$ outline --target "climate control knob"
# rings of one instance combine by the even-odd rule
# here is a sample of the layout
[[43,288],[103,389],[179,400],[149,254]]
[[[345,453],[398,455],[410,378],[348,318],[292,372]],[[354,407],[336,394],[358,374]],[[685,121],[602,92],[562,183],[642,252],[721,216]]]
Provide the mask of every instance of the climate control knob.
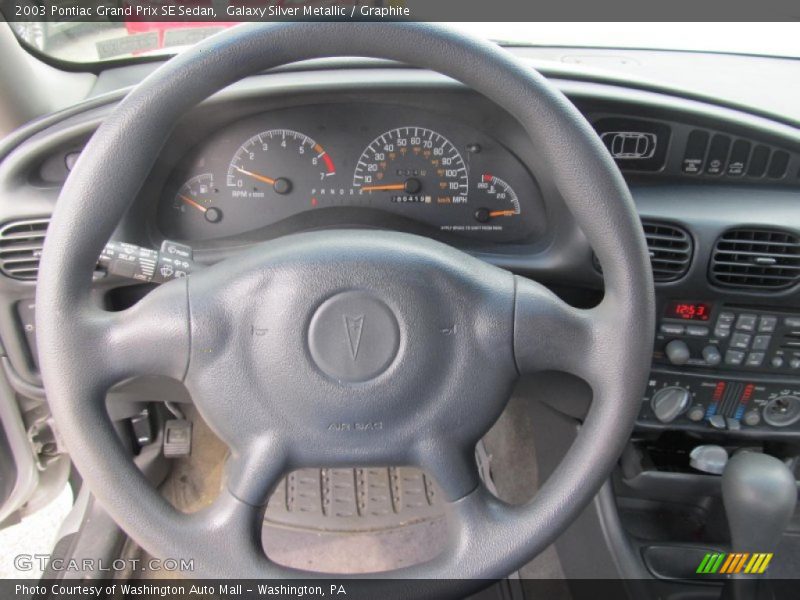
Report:
[[663,423],[669,423],[685,412],[689,405],[691,399],[689,391],[683,387],[675,386],[670,386],[658,390],[653,396],[651,400],[651,407],[657,419]]
[[720,364],[722,360],[722,356],[717,346],[709,345],[703,348],[702,353],[705,363],[710,366],[716,366]]
[[691,421],[695,422],[699,422],[703,420],[705,416],[706,410],[704,406],[698,404],[694,406],[688,411],[687,416]]
[[687,363],[691,356],[689,348],[685,342],[681,340],[672,340],[665,346],[665,353],[670,363],[674,365],[683,365]]
[[800,397],[793,395],[781,395],[769,400],[763,410],[763,418],[766,423],[774,427],[786,427],[792,425],[800,420]]
[[744,425],[751,426],[757,426],[761,421],[761,417],[760,413],[756,410],[751,410],[744,414],[743,421]]

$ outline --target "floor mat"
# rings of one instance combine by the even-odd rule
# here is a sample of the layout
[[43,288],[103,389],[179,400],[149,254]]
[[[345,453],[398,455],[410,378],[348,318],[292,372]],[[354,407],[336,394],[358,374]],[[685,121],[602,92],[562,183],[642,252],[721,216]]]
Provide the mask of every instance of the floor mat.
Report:
[[277,487],[270,500],[266,511],[262,539],[266,554],[278,564],[320,572],[362,573],[383,571],[426,561],[436,556],[441,550],[446,534],[446,525],[439,491],[433,481],[418,469],[401,467],[384,468],[322,469],[303,469],[290,473]]

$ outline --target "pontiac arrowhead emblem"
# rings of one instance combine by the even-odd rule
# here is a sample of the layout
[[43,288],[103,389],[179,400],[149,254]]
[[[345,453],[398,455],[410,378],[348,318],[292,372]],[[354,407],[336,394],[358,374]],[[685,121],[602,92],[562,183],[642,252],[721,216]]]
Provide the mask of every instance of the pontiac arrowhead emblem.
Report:
[[352,317],[344,315],[344,317],[348,339],[352,357],[355,361],[359,350],[363,328],[364,316]]

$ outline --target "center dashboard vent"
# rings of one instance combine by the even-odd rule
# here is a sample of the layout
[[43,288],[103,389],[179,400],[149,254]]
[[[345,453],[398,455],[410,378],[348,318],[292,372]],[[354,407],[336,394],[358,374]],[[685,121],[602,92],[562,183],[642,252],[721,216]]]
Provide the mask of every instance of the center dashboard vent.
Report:
[[[690,266],[693,253],[693,244],[691,236],[683,229],[674,225],[643,220],[642,224],[650,256],[654,281],[659,282],[668,282],[675,281],[686,275]],[[601,272],[602,270],[595,255],[594,260],[595,267]]]
[[790,232],[781,230],[751,229],[733,229],[726,232],[717,240],[712,255],[710,267],[710,276],[713,282],[721,286],[739,288],[777,290],[791,287],[800,281],[800,236]]
[[0,272],[9,277],[20,280],[31,281],[37,279],[40,258],[47,228],[49,224],[49,219],[30,219],[10,222],[0,227]]

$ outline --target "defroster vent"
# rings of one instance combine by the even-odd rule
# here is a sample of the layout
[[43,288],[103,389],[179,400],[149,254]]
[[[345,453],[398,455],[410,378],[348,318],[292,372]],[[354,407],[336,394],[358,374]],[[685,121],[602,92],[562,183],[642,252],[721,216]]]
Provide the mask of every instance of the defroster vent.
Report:
[[12,278],[22,280],[36,280],[38,273],[39,262],[46,232],[49,223],[49,219],[30,219],[10,222],[0,227],[0,271],[5,275]]
[[800,237],[793,233],[781,230],[753,229],[733,229],[726,232],[717,240],[711,259],[710,274],[712,281],[720,286],[739,288],[776,290],[790,287],[800,281]]

